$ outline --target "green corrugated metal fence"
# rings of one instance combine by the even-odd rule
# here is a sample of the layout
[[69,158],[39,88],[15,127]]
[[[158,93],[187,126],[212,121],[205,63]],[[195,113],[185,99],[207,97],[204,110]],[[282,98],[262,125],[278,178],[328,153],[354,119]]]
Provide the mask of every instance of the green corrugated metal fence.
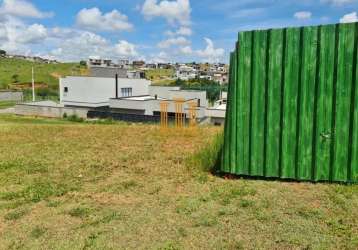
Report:
[[258,31],[240,32],[236,50],[231,55],[229,91],[221,169],[223,172],[241,175],[315,181],[358,182],[358,71],[357,67],[358,23],[292,28]]

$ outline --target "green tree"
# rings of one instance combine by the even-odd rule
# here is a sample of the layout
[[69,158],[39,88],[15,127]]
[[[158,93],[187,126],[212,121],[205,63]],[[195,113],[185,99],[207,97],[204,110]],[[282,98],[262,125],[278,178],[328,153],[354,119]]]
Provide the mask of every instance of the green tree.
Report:
[[87,66],[87,62],[82,60],[81,62],[80,60],[80,66],[84,66],[83,67]]
[[7,54],[5,50],[0,50],[0,56],[5,56]]

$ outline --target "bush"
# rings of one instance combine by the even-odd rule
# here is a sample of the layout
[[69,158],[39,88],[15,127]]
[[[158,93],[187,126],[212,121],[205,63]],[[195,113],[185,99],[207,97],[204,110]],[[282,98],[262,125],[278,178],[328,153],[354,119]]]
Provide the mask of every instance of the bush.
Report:
[[75,114],[67,117],[67,113],[66,115],[66,119],[64,116],[65,119],[71,122],[80,122],[80,123],[84,122],[84,119],[79,117]]

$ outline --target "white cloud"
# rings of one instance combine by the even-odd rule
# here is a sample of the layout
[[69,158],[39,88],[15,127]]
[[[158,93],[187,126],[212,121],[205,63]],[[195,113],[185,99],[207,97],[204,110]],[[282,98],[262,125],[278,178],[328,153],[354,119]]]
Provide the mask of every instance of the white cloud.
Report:
[[116,54],[121,55],[119,56],[132,57],[137,56],[138,54],[136,50],[136,46],[135,45],[123,40],[120,40],[115,46],[115,50]]
[[16,17],[6,16],[7,17],[0,22],[0,41],[1,39],[0,47],[10,53],[17,53],[28,54],[30,51],[29,46],[31,45],[38,44],[46,40],[48,36],[48,33],[46,27],[40,24],[36,24],[28,25],[26,24]]
[[322,3],[326,3],[337,6],[341,6],[354,3],[358,1],[356,0],[321,0]]
[[173,32],[174,31],[168,31],[167,30],[166,35],[171,36],[178,36],[176,35],[183,36],[190,36],[192,35],[192,31],[191,28],[183,26],[184,27],[181,27],[177,30]]
[[181,59],[183,59],[182,55],[185,59],[191,58],[188,60],[196,60],[200,57],[201,61],[210,62],[217,62],[222,60],[225,54],[225,50],[221,48],[215,48],[214,44],[212,40],[208,38],[204,38],[206,45],[205,49],[193,50],[191,46],[182,46],[175,50],[170,50],[170,55],[172,59],[176,58],[177,60],[176,56],[180,56],[180,58]]
[[353,12],[345,15],[340,19],[340,23],[345,23],[358,22],[358,19],[357,12]]
[[162,51],[159,54],[151,55],[151,58],[147,61],[150,63],[163,63],[168,62],[170,61],[170,57],[166,52]]
[[99,35],[89,31],[74,30],[70,30],[66,29],[57,28],[51,31],[51,34],[56,34],[56,36],[51,37],[52,41],[50,42],[56,47],[49,52],[49,56],[52,56],[63,61],[78,61],[82,59],[86,59],[91,56],[99,56],[97,57],[116,59],[122,56],[126,57],[137,58],[139,54],[136,50],[137,46],[124,40],[121,40],[116,43],[113,43],[109,40]]
[[216,62],[220,60],[224,56],[225,52],[225,50],[221,48],[215,48],[214,44],[212,40],[208,38],[204,38],[205,41],[207,45],[205,49],[196,51],[196,54],[203,59],[208,62]]
[[77,25],[82,28],[89,30],[98,31],[128,31],[132,30],[133,26],[132,24],[128,22],[128,18],[126,15],[122,14],[117,10],[113,10],[107,13],[102,13],[98,8],[94,8],[88,9],[84,8],[77,14],[76,21]]
[[3,0],[3,2],[1,6],[0,7],[0,15],[8,15],[20,17],[37,18],[43,18],[52,17],[54,13],[50,12],[43,12],[37,9],[34,5],[27,1],[23,0]]
[[310,19],[312,17],[312,13],[308,11],[299,11],[301,12],[296,12],[294,15],[295,18],[298,19]]
[[179,0],[171,1],[165,0],[161,1],[153,0],[145,0],[145,1],[142,7],[142,14],[146,17],[144,18],[150,19],[156,17],[163,17],[171,24],[178,23],[182,25],[190,25],[191,21],[190,20],[191,9],[189,0]]
[[191,47],[189,46],[184,46],[186,47],[181,47],[179,50],[180,53],[186,55],[192,55],[193,53],[193,51]]
[[39,24],[33,24],[24,29],[21,33],[17,33],[16,36],[16,41],[23,44],[36,43],[40,42],[47,38],[47,30],[43,25]]
[[158,46],[158,47],[162,49],[167,48],[169,48],[173,46],[185,46],[190,44],[191,42],[184,37],[178,37],[176,38],[170,38],[159,43]]
[[110,44],[105,38],[91,32],[85,31],[72,31],[76,33],[76,36],[72,37],[53,38],[52,44],[56,47],[50,52],[50,56],[55,56],[59,59],[65,61],[77,61],[80,59],[87,59],[91,55],[95,54],[99,56],[105,57],[109,54],[113,53],[113,47],[111,52]]

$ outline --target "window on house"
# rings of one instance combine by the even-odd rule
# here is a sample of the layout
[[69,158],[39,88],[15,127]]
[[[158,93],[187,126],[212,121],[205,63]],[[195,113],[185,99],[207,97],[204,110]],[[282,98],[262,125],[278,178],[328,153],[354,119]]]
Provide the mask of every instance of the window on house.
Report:
[[68,93],[68,87],[64,87],[64,93]]
[[128,97],[132,96],[132,88],[121,88],[121,91],[122,97]]

